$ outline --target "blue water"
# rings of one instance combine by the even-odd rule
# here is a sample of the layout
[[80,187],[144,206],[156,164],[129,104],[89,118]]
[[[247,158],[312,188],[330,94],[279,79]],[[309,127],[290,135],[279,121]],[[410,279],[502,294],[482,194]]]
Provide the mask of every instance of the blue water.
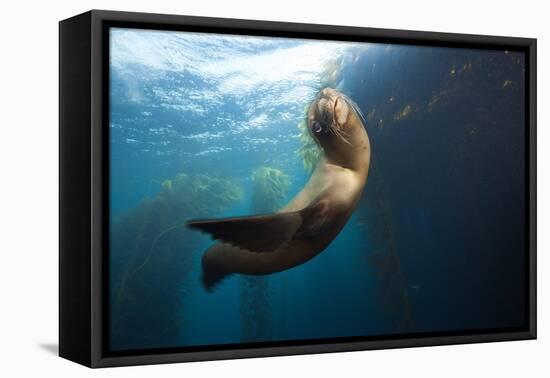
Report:
[[[525,326],[525,192],[524,55],[518,52],[320,41],[126,29],[110,29],[110,216],[110,347],[114,350],[126,350],[360,336],[375,336],[515,327]],[[191,218],[249,215],[260,210],[251,200],[259,191],[253,173],[265,166],[276,170],[286,178],[282,203],[265,199],[265,205],[276,210],[302,188],[310,174],[297,152],[304,144],[298,124],[304,119],[305,107],[324,86],[336,87],[356,101],[368,120],[366,126],[372,145],[372,161],[366,188],[359,205],[342,232],[321,255],[299,267],[259,279],[233,275],[208,294],[200,284],[200,257],[213,242],[208,236],[187,229],[181,224]]]

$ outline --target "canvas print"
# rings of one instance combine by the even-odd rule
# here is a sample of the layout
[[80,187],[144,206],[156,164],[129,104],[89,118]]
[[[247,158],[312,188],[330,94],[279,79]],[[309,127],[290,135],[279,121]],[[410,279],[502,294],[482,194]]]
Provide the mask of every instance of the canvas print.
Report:
[[114,353],[271,345],[499,331],[527,326],[526,205],[525,54],[517,51],[304,39],[110,27],[109,36],[109,234],[107,291],[108,349]]

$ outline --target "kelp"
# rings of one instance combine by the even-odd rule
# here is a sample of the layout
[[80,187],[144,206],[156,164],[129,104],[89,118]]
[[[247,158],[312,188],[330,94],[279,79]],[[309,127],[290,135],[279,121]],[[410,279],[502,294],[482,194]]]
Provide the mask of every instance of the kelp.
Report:
[[268,341],[272,339],[272,303],[272,296],[270,288],[269,277],[265,276],[242,276],[241,281],[240,308],[241,330],[241,342],[248,342]]
[[[240,307],[241,329],[241,338],[243,342],[266,341],[272,339],[273,325],[271,316],[272,312],[270,283],[268,276],[242,276],[241,283],[241,298]],[[282,171],[276,168],[263,166],[255,170],[252,175],[252,190],[251,213],[257,214],[274,212],[284,205],[291,182],[289,176]]]
[[181,173],[170,180],[164,181],[157,196],[143,200],[139,205],[123,214],[112,226],[110,241],[110,342],[113,349],[131,349],[155,346],[174,346],[181,342],[180,332],[185,323],[184,300],[191,284],[191,272],[196,268],[192,252],[200,246],[200,236],[188,230],[184,225],[186,219],[214,216],[229,206],[242,199],[242,190],[237,184],[227,179],[205,175],[189,175]]
[[374,165],[369,172],[369,182],[363,198],[355,212],[362,218],[366,229],[365,242],[372,248],[367,254],[362,256],[376,279],[375,282],[377,302],[394,330],[405,332],[409,330],[414,323],[414,313],[412,303],[408,293],[409,285],[407,277],[402,265],[399,253],[398,232],[395,228],[395,223],[384,188],[384,181],[378,168]]
[[251,209],[253,213],[262,213],[275,211],[283,205],[290,185],[290,177],[279,169],[263,166],[253,172],[252,179],[253,188],[252,197]]
[[321,87],[327,87],[336,88],[341,82],[343,78],[342,64],[344,59],[343,55],[324,63],[319,79]]
[[200,175],[190,176],[181,172],[175,176],[173,180],[168,180],[164,181],[158,199],[172,206],[173,215],[179,214],[180,219],[183,214],[194,217],[221,212],[228,206],[242,199],[243,194],[241,188],[231,181],[206,175]]

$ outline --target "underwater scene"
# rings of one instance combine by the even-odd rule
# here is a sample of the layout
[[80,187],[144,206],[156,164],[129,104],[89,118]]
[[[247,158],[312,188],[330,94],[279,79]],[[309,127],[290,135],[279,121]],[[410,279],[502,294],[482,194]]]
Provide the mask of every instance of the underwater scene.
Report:
[[111,27],[109,54],[110,223],[108,262],[108,338],[110,351],[128,351],[330,339],[506,329],[526,326],[526,176],[525,59],[524,52],[230,35]]

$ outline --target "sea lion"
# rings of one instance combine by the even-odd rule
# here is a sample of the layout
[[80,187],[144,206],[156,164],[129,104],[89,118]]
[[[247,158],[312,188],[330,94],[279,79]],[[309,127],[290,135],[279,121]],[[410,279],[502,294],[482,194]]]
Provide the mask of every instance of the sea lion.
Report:
[[319,92],[309,107],[307,113],[307,127],[310,134],[323,151],[323,155],[306,185],[289,204],[277,213],[253,216],[207,220],[194,220],[187,222],[188,226],[210,234],[220,242],[209,248],[202,257],[202,281],[205,288],[209,291],[226,276],[233,273],[249,275],[264,275],[281,271],[303,264],[327,248],[344,226],[354,210],[360,198],[367,180],[371,154],[370,142],[364,126],[364,118],[358,106],[347,96],[334,89],[326,88]]

